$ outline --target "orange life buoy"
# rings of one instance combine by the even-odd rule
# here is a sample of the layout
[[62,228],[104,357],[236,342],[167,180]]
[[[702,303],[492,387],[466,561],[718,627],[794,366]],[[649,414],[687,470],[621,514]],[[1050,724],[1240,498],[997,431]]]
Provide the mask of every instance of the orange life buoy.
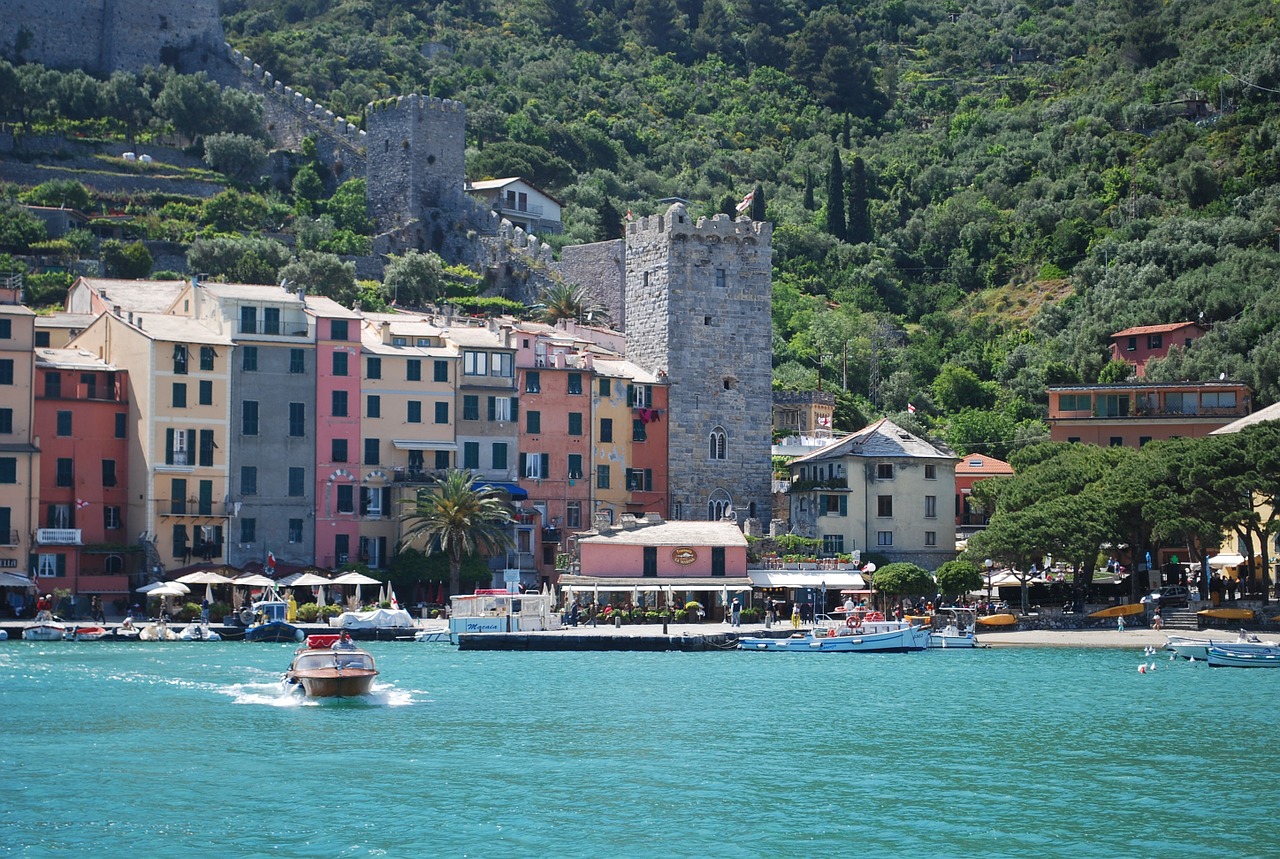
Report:
[[829,628],[827,632],[827,637],[834,637],[836,634],[836,630],[833,628]]
[[852,614],[846,619],[846,623],[850,628],[857,629],[862,625],[862,619],[860,615]]

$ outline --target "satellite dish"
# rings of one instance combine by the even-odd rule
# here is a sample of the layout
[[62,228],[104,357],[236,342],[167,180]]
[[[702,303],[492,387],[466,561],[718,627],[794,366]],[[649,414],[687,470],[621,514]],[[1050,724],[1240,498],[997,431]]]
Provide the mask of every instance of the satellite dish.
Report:
[[1221,380],[1225,380],[1227,375],[1225,372],[1221,372],[1219,378]]

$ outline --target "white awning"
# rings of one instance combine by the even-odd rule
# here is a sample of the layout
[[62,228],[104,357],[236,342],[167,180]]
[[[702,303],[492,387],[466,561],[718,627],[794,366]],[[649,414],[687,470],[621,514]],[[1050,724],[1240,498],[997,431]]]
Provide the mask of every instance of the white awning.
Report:
[[408,450],[434,450],[457,451],[457,446],[456,442],[412,439],[396,439],[392,442],[395,449]]
[[21,574],[9,572],[0,572],[0,587],[21,588],[34,588],[34,584],[32,580]]
[[764,588],[820,588],[824,586],[829,590],[841,589],[864,590],[867,586],[860,572],[831,570],[819,571],[749,570],[748,575],[754,586]]

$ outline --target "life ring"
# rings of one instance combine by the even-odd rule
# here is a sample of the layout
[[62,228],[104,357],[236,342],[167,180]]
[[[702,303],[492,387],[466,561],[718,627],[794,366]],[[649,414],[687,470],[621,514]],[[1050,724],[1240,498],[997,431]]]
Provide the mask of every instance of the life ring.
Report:
[[846,620],[847,626],[853,629],[859,628],[862,624],[862,618],[858,615],[851,614]]
[[868,614],[867,616],[867,620],[872,621],[884,621],[884,616],[880,612],[876,611]]
[[827,637],[834,637],[836,634],[836,630],[833,628],[829,628],[827,632]]

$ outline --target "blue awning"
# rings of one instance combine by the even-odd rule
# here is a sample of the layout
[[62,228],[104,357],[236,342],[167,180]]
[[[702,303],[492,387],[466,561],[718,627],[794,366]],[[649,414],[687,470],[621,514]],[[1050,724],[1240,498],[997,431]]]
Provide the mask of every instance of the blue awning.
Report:
[[519,500],[527,499],[528,495],[527,491],[514,483],[483,481],[479,481],[475,483],[475,487],[494,489],[508,494],[511,498]]

